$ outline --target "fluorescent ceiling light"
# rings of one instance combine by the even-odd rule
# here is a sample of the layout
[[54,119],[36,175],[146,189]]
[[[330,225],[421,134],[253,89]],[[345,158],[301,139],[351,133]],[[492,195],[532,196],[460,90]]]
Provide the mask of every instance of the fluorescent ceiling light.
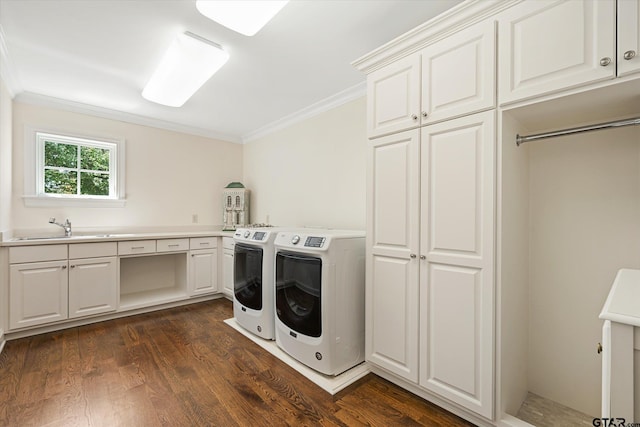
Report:
[[213,0],[196,0],[196,7],[201,14],[235,31],[248,36],[253,36],[287,4],[288,0],[280,1],[258,0],[229,1]]
[[168,106],[177,107],[181,106],[216,72],[227,62],[229,55],[221,47],[190,32],[186,32],[183,34],[179,34],[166,52],[161,62],[142,92],[142,96],[147,100]]

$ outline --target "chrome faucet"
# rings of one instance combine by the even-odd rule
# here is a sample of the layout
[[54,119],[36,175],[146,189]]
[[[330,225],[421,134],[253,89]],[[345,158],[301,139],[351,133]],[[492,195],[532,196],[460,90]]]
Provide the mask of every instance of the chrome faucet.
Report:
[[65,237],[71,237],[72,233],[71,223],[68,218],[66,220],[64,224],[62,224],[55,222],[55,218],[53,217],[49,219],[49,223],[52,224],[57,225],[61,227],[65,230]]

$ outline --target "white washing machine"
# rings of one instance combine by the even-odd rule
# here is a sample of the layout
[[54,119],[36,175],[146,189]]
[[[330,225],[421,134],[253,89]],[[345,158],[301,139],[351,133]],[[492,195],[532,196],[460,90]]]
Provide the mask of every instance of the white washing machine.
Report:
[[326,375],[337,375],[364,361],[365,329],[365,245],[364,232],[336,230],[310,230],[280,231],[275,240],[275,304],[276,308],[275,327],[276,343],[284,351],[302,363]]
[[235,321],[245,329],[265,339],[275,340],[274,321],[274,247],[273,243],[280,229],[266,226],[265,228],[240,228],[235,231],[234,236],[235,245],[234,250],[234,275],[233,306]]

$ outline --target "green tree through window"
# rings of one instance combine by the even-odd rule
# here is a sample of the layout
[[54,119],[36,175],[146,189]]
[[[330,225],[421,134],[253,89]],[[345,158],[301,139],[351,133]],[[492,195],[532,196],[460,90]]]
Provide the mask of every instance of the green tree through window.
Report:
[[113,186],[111,181],[113,174],[112,156],[114,148],[105,143],[88,141],[52,135],[42,135],[43,149],[43,190],[45,194],[76,196],[110,196]]

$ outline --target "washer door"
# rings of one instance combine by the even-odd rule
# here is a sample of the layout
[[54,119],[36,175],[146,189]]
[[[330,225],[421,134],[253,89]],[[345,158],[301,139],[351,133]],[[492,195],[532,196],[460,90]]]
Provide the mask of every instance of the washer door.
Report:
[[285,252],[278,252],[276,256],[276,313],[279,319],[292,330],[311,337],[320,337],[322,333],[321,310],[321,279],[322,262],[320,258]]
[[263,305],[262,296],[263,249],[262,248],[236,243],[234,250],[234,297],[239,303],[248,308],[256,310],[261,310]]

